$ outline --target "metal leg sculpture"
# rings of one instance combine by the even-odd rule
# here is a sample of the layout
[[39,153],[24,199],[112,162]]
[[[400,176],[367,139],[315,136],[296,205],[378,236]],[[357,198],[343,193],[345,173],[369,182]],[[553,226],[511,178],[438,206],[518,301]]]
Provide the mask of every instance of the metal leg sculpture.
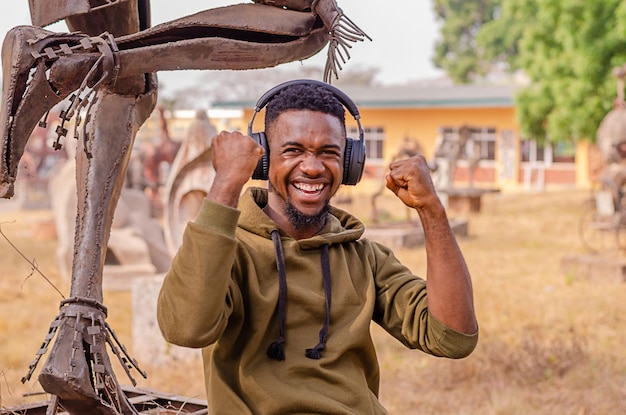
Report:
[[[43,388],[53,396],[48,413],[54,413],[58,404],[72,414],[133,414],[137,412],[125,397],[115,377],[106,350],[107,345],[118,357],[126,370],[137,367],[106,323],[106,309],[103,304],[102,279],[104,260],[114,212],[122,187],[136,132],[155,107],[157,94],[156,71],[188,69],[248,69],[268,67],[313,56],[330,41],[326,80],[341,68],[336,57],[345,61],[350,43],[368,37],[343,15],[334,0],[255,0],[255,4],[240,4],[206,11],[149,29],[149,5],[147,0],[88,0],[58,1],[30,0],[33,23],[42,26],[65,17],[72,34],[53,33],[36,26],[18,26],[8,33],[3,44],[2,55],[3,82],[0,133],[2,144],[0,156],[0,197],[9,198],[13,195],[17,167],[31,132],[51,108],[72,94],[69,106],[61,115],[63,122],[75,119],[80,143],[76,156],[78,201],[70,297],[61,303],[61,309],[23,381],[30,379],[40,359],[56,335],[56,340],[39,376]],[[68,132],[63,123],[58,130],[57,149]]]

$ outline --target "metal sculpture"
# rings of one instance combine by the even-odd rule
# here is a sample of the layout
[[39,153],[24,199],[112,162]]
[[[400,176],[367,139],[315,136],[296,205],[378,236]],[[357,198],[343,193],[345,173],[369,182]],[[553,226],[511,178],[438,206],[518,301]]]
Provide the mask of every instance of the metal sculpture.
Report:
[[[106,350],[107,344],[119,359],[134,384],[130,369],[137,367],[106,322],[106,308],[103,304],[102,273],[113,214],[122,188],[136,132],[155,107],[157,95],[156,71],[191,69],[250,69],[270,67],[312,56],[328,45],[328,57],[324,80],[331,81],[349,56],[350,44],[368,37],[344,15],[334,0],[263,0],[212,9],[150,28],[149,0],[29,0],[33,26],[18,26],[7,32],[2,49],[3,90],[0,117],[0,198],[13,197],[17,168],[31,132],[53,107],[68,98],[68,108],[61,112],[55,148],[60,148],[68,130],[66,124],[73,120],[75,124],[78,205],[77,210],[70,297],[62,301],[60,310],[23,381],[30,379],[40,359],[56,337],[38,379],[45,391],[53,395],[47,413],[55,413],[59,405],[71,414],[137,414],[116,380]],[[56,33],[40,28],[63,18],[72,33]]]

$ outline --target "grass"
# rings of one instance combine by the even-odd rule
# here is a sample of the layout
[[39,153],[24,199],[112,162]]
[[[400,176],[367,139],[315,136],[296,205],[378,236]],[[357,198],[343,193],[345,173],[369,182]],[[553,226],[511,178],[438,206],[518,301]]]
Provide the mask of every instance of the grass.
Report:
[[[592,281],[565,273],[559,263],[564,256],[584,252],[577,236],[577,222],[589,193],[581,190],[523,194],[492,194],[484,196],[481,211],[468,217],[469,235],[459,241],[473,276],[476,308],[481,330],[479,345],[470,357],[456,361],[434,358],[417,351],[408,350],[378,328],[373,327],[381,368],[381,399],[392,414],[478,414],[482,415],[549,414],[593,415],[622,413],[626,405],[626,286],[612,282]],[[23,396],[41,390],[36,381],[20,382],[58,310],[60,296],[17,255],[4,240],[0,240],[3,264],[0,287],[0,405],[11,406],[45,399],[43,395]],[[36,235],[35,224],[50,218],[49,211],[0,212],[3,232],[30,258],[35,258],[40,269],[62,292],[69,292],[69,283],[59,276],[54,256],[55,240]],[[204,397],[203,375],[199,362],[177,362],[164,366],[153,366],[134,355],[149,375],[147,380],[138,377],[139,386],[192,397]],[[131,298],[127,292],[105,292],[105,302],[109,310],[108,321],[132,355]],[[398,257],[420,275],[425,273],[425,257],[422,248],[397,250]],[[343,206],[367,220],[369,202],[355,199],[352,204]],[[391,211],[404,214],[393,199],[384,199],[384,217],[392,217]],[[128,383],[122,370],[116,370],[118,380]]]

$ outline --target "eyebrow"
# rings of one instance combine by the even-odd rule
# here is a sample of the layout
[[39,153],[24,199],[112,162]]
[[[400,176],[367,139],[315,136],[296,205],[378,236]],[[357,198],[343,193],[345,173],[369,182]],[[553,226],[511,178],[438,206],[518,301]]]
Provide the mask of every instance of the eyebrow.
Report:
[[[293,146],[304,148],[303,144],[297,141],[290,141],[283,143],[284,144],[280,147],[283,148]],[[322,145],[322,149],[327,149],[331,148],[334,149],[341,150],[341,146],[334,144],[327,144],[323,146]]]

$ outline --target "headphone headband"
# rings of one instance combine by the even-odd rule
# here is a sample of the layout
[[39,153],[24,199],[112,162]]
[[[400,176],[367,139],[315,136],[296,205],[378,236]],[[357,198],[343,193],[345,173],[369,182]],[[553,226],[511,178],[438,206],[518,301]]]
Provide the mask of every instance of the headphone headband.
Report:
[[332,85],[321,81],[309,79],[297,79],[284,82],[275,86],[262,95],[258,100],[255,106],[254,112],[248,126],[248,135],[252,135],[252,126],[257,113],[261,111],[272,99],[276,95],[286,88],[295,85],[301,85],[310,84],[322,87],[330,91],[351,114],[357,123],[359,137],[359,141],[364,142],[364,133],[360,121],[360,114],[357,106],[345,93]]
[[275,86],[260,97],[255,107],[255,111],[258,112],[268,104],[271,99],[283,89],[295,85],[301,85],[310,84],[323,87],[331,91],[335,96],[351,114],[355,119],[359,119],[360,115],[357,107],[351,99],[342,91],[330,84],[318,80],[300,79],[285,82]]

